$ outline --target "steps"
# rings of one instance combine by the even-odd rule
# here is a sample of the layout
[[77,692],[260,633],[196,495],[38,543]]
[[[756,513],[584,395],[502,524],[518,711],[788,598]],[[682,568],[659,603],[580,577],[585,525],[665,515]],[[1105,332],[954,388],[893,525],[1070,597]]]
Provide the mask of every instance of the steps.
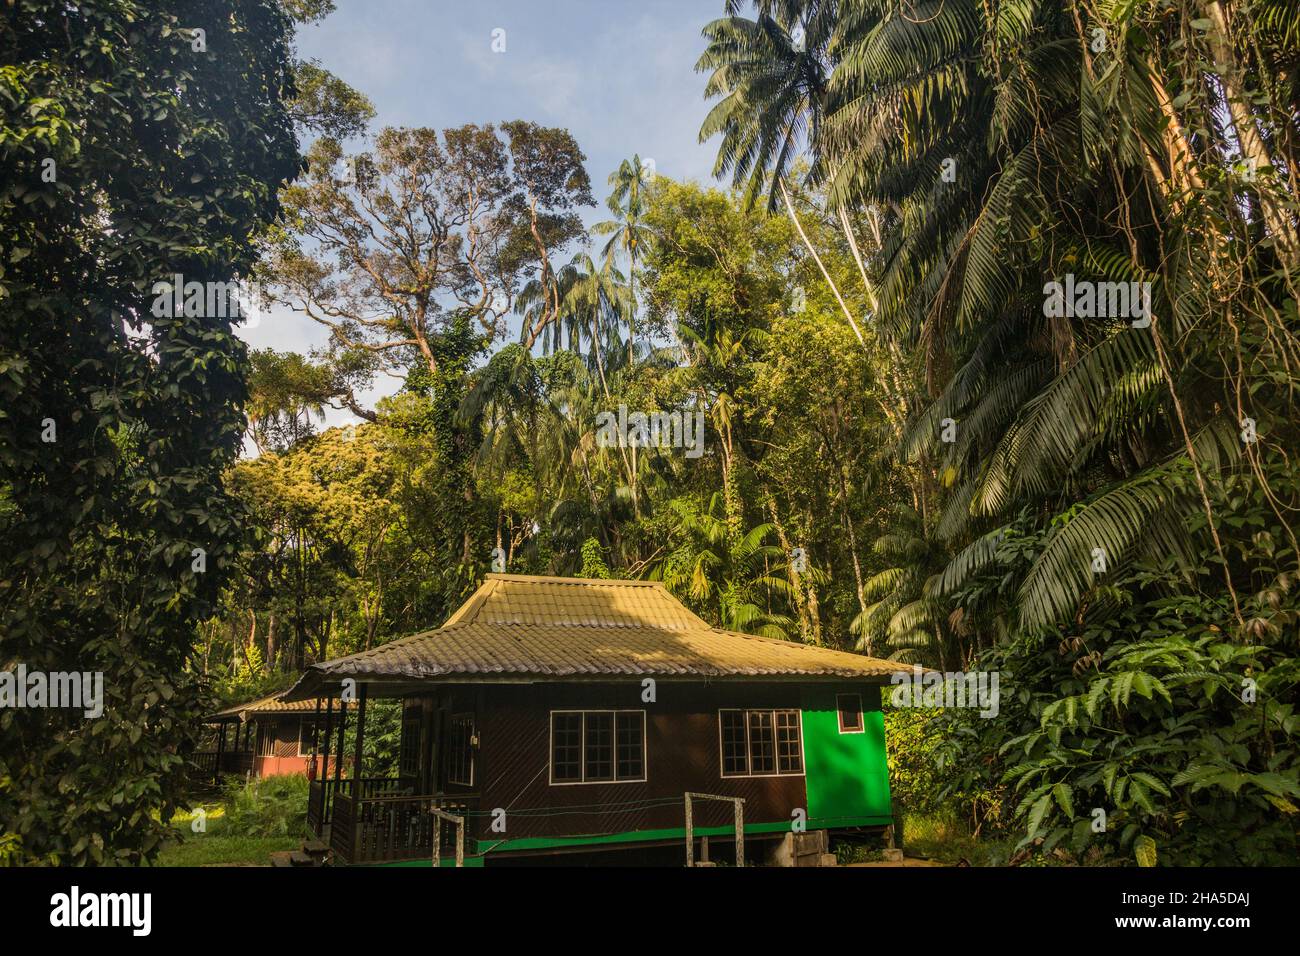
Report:
[[326,865],[329,861],[330,855],[330,848],[317,838],[312,838],[304,842],[300,850],[278,851],[271,854],[271,865],[275,867],[318,867]]
[[331,853],[329,846],[318,837],[313,837],[304,842],[302,849],[304,853],[310,857],[315,865],[325,865],[329,860]]

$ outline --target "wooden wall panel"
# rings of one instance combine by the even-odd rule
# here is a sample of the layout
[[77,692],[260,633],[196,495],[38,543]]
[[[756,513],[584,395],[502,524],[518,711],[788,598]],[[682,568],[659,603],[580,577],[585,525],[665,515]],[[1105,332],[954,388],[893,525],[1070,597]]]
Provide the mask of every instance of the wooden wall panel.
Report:
[[[750,684],[746,686],[658,683],[656,703],[642,703],[640,681],[607,685],[497,685],[484,688],[478,722],[481,744],[477,760],[483,813],[501,806],[507,813],[506,839],[584,835],[682,827],[684,820],[682,795],[686,790],[746,798],[746,822],[789,822],[796,807],[807,810],[804,776],[721,777],[717,709],[729,707],[800,708],[797,686]],[[550,711],[558,709],[633,709],[646,711],[646,782],[552,785],[549,780]],[[696,826],[723,826],[732,823],[732,805],[711,802],[697,804]],[[477,836],[491,841],[490,819],[482,817]]]

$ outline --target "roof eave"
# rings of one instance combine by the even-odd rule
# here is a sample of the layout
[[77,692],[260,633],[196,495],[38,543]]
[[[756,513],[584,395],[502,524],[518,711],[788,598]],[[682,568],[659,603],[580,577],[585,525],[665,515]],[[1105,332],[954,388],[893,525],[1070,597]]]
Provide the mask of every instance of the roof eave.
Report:
[[767,672],[745,673],[694,673],[640,671],[615,673],[601,672],[538,673],[534,672],[453,672],[424,675],[360,671],[326,672],[313,669],[307,672],[282,698],[288,702],[339,696],[344,680],[351,679],[367,686],[367,696],[393,697],[419,693],[422,689],[449,684],[483,684],[488,685],[610,683],[651,679],[665,683],[775,683],[889,685],[893,674]]

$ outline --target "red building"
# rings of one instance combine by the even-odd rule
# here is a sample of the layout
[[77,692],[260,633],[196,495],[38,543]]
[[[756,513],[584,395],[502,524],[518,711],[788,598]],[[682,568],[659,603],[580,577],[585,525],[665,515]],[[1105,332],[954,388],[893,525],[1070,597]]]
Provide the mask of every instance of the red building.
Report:
[[316,705],[315,701],[285,702],[277,699],[277,695],[270,696],[231,707],[208,716],[204,722],[216,728],[213,748],[194,754],[201,776],[216,779],[218,775],[231,773],[264,777],[285,774],[308,774],[310,770]]

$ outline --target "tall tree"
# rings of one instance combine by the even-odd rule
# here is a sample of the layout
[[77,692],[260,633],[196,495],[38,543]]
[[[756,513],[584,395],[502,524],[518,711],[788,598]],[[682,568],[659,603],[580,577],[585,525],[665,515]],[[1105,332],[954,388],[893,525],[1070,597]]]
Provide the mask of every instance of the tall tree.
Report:
[[310,149],[308,180],[284,191],[290,227],[268,262],[266,274],[282,301],[328,328],[339,361],[361,352],[374,356],[382,368],[403,375],[413,362],[438,376],[436,341],[460,314],[477,323],[489,337],[498,336],[521,288],[532,277],[538,281],[543,305],[525,332],[529,346],[560,316],[559,288],[551,257],[583,232],[575,207],[594,204],[581,152],[568,132],[515,121],[501,127],[469,125],[440,133],[427,129],[385,129],[376,137],[374,152],[346,158],[339,141],[323,136]]
[[[920,512],[879,544],[895,567],[867,582],[873,603],[859,623],[864,633],[911,645],[915,654],[980,651],[982,665],[1016,675],[1018,691],[1002,720],[963,734],[944,721],[957,760],[994,791],[1006,780],[1026,847],[1101,844],[1150,861],[1157,845],[1184,860],[1269,858],[1272,841],[1295,846],[1295,823],[1278,817],[1300,793],[1291,735],[1260,719],[1259,711],[1294,708],[1291,589],[1300,556],[1292,519],[1300,497],[1289,449],[1296,442],[1294,376],[1300,339],[1295,308],[1295,32],[1280,31],[1277,4],[1200,2],[1118,5],[1030,0],[994,7],[975,2],[861,2],[844,4],[813,173],[835,205],[883,209],[877,327],[924,369],[929,397],[911,410],[899,451],[907,462],[932,463]],[[1258,711],[1233,693],[1222,709],[1205,709],[1211,685],[1236,686],[1215,661],[1229,671],[1247,667],[1260,690]],[[1126,816],[1121,833],[1094,838],[1070,808],[1106,803]]]
[[[830,54],[839,4],[833,0],[755,0],[756,19],[737,16],[746,3],[727,0],[727,17],[708,24],[702,32],[710,44],[696,65],[696,71],[712,71],[705,89],[705,98],[720,97],[700,128],[701,143],[719,134],[721,138],[713,175],[721,177],[731,172],[735,185],[744,184],[748,201],[753,202],[766,190],[768,209],[776,209],[778,196],[860,343],[866,345],[858,321],[801,222],[786,182],[808,143],[818,139],[832,61]],[[846,219],[846,235],[855,243]]]
[[[186,763],[203,701],[185,666],[197,620],[209,616],[239,543],[239,518],[220,478],[242,443],[245,351],[233,331],[227,284],[250,272],[258,237],[278,213],[277,191],[300,167],[289,110],[292,23],[277,1],[233,0],[156,5],[114,0],[55,5],[25,1],[8,5],[0,50],[0,243],[6,251],[0,293],[0,482],[12,506],[0,518],[0,661],[6,671],[102,674],[103,714],[86,718],[81,708],[2,708],[0,717],[0,818],[26,858],[72,864],[140,862],[154,857],[185,789]],[[227,290],[185,309],[158,308],[158,292],[178,275],[201,288]]]
[[654,174],[652,168],[643,164],[638,153],[630,160],[623,160],[618,169],[609,175],[608,184],[614,188],[607,200],[607,206],[615,218],[597,223],[591,229],[595,234],[611,236],[601,251],[611,265],[615,250],[621,250],[628,258],[628,340],[629,357],[633,355],[637,306],[636,285],[638,259],[643,258],[649,235],[643,224],[645,208],[645,192],[649,187]]

